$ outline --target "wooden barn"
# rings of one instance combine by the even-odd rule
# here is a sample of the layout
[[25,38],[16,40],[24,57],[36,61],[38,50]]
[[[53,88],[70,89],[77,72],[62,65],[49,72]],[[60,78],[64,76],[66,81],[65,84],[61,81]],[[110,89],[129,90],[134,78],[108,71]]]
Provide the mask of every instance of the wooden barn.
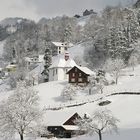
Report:
[[89,78],[88,77],[92,75],[95,75],[95,73],[88,68],[86,67],[74,66],[74,67],[67,72],[67,73],[69,76],[68,75],[69,79],[69,83],[84,84],[88,84],[89,82]]
[[54,125],[48,126],[48,131],[52,133],[55,137],[68,138],[70,138],[78,132],[80,131],[78,126],[75,124],[75,120],[78,118],[82,118],[77,114],[79,113],[76,113],[73,115],[63,123],[59,125]]

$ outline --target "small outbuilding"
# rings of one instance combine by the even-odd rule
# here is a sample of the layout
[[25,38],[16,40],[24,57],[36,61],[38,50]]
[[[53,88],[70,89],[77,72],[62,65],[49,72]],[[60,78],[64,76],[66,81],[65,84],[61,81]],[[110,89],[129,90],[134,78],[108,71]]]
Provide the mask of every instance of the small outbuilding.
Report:
[[54,135],[56,137],[66,138],[70,138],[78,132],[80,132],[80,131],[79,127],[75,124],[75,120],[79,118],[81,118],[78,113],[76,113],[73,115],[63,123],[59,125],[54,125],[48,126],[48,131]]

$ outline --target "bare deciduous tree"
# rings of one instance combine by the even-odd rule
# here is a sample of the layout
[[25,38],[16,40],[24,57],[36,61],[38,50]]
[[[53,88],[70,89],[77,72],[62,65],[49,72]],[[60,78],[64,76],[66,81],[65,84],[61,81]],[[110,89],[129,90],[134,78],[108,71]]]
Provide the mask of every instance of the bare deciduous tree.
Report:
[[119,76],[120,78],[121,71],[124,67],[125,66],[123,60],[118,58],[115,59],[111,60],[113,59],[108,59],[105,64],[104,67],[105,71],[106,71],[110,73],[114,76],[116,85],[118,82]]
[[87,133],[91,135],[94,135],[92,134],[97,133],[99,137],[99,140],[102,140],[102,133],[105,132],[110,131],[108,132],[115,131],[117,132],[118,129],[117,124],[119,120],[113,116],[110,110],[104,109],[106,110],[98,110],[94,112],[92,116],[76,120],[76,122],[79,126],[82,129],[80,130],[84,130]]
[[132,68],[134,72],[135,65],[136,66],[138,63],[138,56],[133,54],[132,54],[129,59],[129,64]]
[[32,132],[32,131],[34,127],[37,123],[37,120],[41,117],[42,111],[41,112],[38,106],[39,106],[39,98],[36,91],[33,88],[33,87],[26,86],[26,83],[22,81],[18,83],[17,87],[12,95],[5,101],[0,104],[0,135],[1,133],[4,137],[9,136],[9,134],[13,135],[16,133],[18,133],[20,137],[20,140],[23,140],[25,134]]

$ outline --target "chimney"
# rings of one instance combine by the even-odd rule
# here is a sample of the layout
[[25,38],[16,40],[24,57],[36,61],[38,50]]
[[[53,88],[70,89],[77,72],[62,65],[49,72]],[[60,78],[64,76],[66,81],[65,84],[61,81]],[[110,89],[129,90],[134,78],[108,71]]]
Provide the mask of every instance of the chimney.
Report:
[[69,54],[70,53],[66,52],[64,58],[65,56],[65,60],[66,62],[69,58]]

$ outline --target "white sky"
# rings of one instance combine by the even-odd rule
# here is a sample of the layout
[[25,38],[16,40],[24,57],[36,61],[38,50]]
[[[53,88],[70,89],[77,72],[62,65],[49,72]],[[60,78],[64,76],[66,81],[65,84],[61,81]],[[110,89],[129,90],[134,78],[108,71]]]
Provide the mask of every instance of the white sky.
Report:
[[88,9],[94,9],[95,11],[99,11],[103,9],[105,6],[110,5],[117,5],[120,3],[127,5],[128,5],[133,1],[133,2],[137,0],[1,0],[0,1],[0,20],[1,20],[7,17],[21,17],[28,18],[36,20],[40,19],[42,17],[51,17],[63,15],[68,15],[81,14],[83,10]]

